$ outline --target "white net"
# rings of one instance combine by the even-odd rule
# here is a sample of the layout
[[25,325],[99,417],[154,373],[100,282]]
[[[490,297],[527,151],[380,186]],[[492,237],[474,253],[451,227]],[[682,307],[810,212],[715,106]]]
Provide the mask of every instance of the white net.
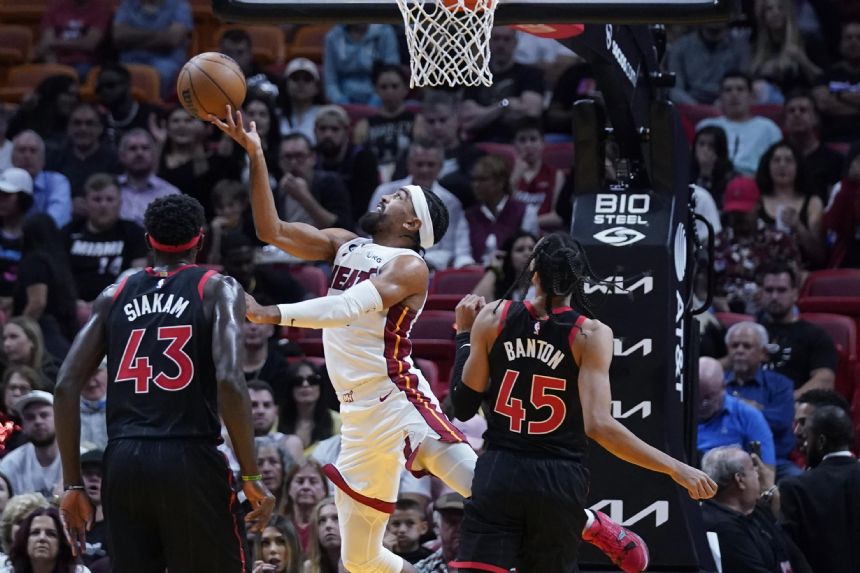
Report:
[[403,15],[408,46],[411,56],[411,87],[438,86],[465,86],[492,85],[492,75],[489,69],[490,50],[489,41],[493,25],[495,4],[499,0],[396,0]]

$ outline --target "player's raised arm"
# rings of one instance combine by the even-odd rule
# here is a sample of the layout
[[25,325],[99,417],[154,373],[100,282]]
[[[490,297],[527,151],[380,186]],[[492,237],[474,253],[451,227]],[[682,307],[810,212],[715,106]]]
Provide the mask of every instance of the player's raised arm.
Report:
[[246,517],[253,532],[259,532],[268,522],[274,508],[274,498],[262,483],[256,460],[250,402],[242,368],[243,356],[243,336],[242,325],[244,320],[245,308],[243,291],[232,277],[220,277],[207,283],[207,291],[211,289],[214,302],[213,318],[212,351],[215,363],[219,402],[222,416],[240,467],[243,488],[253,509]]
[[675,459],[638,438],[611,415],[611,394],[609,372],[612,354],[613,335],[611,329],[598,321],[592,319],[586,321],[572,343],[572,353],[579,367],[578,386],[586,434],[614,455],[637,466],[668,475],[681,486],[685,488],[693,499],[704,499],[712,497],[716,492],[717,486],[706,474]]
[[85,533],[93,523],[94,509],[84,489],[80,465],[80,435],[81,431],[80,404],[81,390],[98,368],[106,353],[105,323],[116,288],[114,284],[105,290],[95,301],[91,317],[75,338],[69,352],[60,369],[54,393],[54,409],[57,442],[61,459],[65,492],[60,505],[60,511],[66,533],[75,556],[86,550]]
[[226,122],[214,116],[210,116],[210,121],[244,148],[249,155],[250,165],[250,179],[252,215],[257,235],[262,241],[275,246],[294,256],[306,260],[332,261],[340,245],[356,237],[353,232],[342,229],[320,229],[304,223],[289,223],[279,219],[269,179],[269,175],[259,134],[253,121],[245,130],[241,111],[234,111],[227,105]]

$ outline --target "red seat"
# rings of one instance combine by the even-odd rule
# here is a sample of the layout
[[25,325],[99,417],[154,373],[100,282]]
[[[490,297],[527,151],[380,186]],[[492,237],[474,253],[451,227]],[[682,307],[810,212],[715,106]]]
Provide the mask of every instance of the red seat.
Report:
[[574,155],[574,144],[571,142],[546,143],[542,156],[544,162],[554,168],[561,170],[566,173],[570,173],[573,169]]
[[413,339],[412,344],[412,355],[414,359],[424,359],[432,361],[437,365],[437,370],[439,374],[438,382],[438,386],[448,388],[450,373],[453,367],[456,347],[453,340],[427,339]]
[[424,306],[424,311],[437,310],[444,310],[453,311],[458,303],[462,300],[464,294],[438,294],[430,293]]
[[801,288],[800,297],[852,297],[860,299],[860,270],[854,269],[828,269],[811,272]]
[[857,388],[857,382],[855,378],[858,350],[857,330],[856,323],[851,318],[837,314],[819,313],[801,313],[800,318],[820,327],[827,332],[833,341],[839,355],[839,361],[836,374],[835,390],[842,394],[850,401]]
[[742,322],[755,322],[755,317],[751,315],[729,312],[717,312],[714,314],[723,327],[727,329],[733,325]]
[[508,144],[488,142],[481,142],[476,143],[476,147],[489,154],[499,156],[505,160],[511,168],[514,164],[515,156],[515,150],[513,144]]
[[422,358],[415,358],[414,361],[416,365],[421,371],[433,390],[434,395],[441,400],[447,392],[447,385],[440,383],[440,378],[439,369],[434,361]]
[[315,297],[325,296],[328,289],[328,278],[325,272],[321,268],[311,265],[289,265],[289,271],[293,277],[304,287],[307,292]]
[[453,340],[455,334],[454,330],[455,316],[453,311],[439,310],[423,311],[413,326],[410,335],[410,339],[414,341],[419,340],[440,340],[449,341]]
[[444,269],[436,271],[431,282],[429,290],[430,294],[455,294],[463,295],[471,293],[485,272],[482,268],[472,268],[452,269]]

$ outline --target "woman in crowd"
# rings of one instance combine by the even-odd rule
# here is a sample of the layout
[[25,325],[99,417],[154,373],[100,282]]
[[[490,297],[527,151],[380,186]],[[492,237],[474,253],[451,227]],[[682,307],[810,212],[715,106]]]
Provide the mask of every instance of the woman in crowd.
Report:
[[766,224],[778,230],[791,234],[795,239],[807,268],[817,268],[824,264],[826,253],[822,228],[823,203],[807,184],[802,157],[788,142],[774,143],[762,157],[755,178],[762,196],[759,216]]
[[29,366],[39,373],[44,388],[53,388],[59,368],[59,363],[45,348],[42,332],[38,323],[32,319],[25,316],[17,316],[9,319],[3,327],[3,351],[7,362],[10,366],[19,365]]
[[2,381],[0,385],[0,395],[2,399],[0,414],[0,425],[2,425],[2,433],[0,433],[0,457],[4,456],[22,444],[26,443],[26,440],[21,432],[20,419],[14,407],[15,403],[19,398],[33,390],[40,390],[44,388],[42,379],[38,372],[29,366],[19,364],[8,366],[3,374]]
[[291,390],[287,392],[286,399],[281,405],[280,431],[286,434],[294,434],[300,438],[305,448],[305,455],[308,455],[317,443],[339,432],[340,421],[338,414],[329,409],[321,396],[322,377],[316,367],[310,361],[300,360],[293,363],[288,367],[286,379]]
[[281,137],[296,132],[304,134],[311,142],[315,142],[315,132],[314,128],[317,112],[321,105],[325,103],[321,90],[319,70],[314,62],[306,58],[295,58],[289,62],[285,70],[285,89],[281,92],[280,105],[281,112],[280,127]]
[[341,570],[340,561],[341,541],[337,511],[333,497],[327,497],[319,502],[313,509],[313,522],[315,526],[311,531],[310,545],[308,553],[308,559],[305,564],[305,573],[337,573]]
[[465,211],[469,229],[473,259],[488,265],[498,246],[520,230],[529,232],[537,236],[539,232],[537,209],[513,198],[511,184],[511,170],[503,158],[493,155],[486,155],[477,160],[472,168],[471,177],[472,188],[477,203]]
[[[281,515],[276,514],[262,531],[256,548],[254,573],[301,573],[302,569],[298,539],[295,531],[288,519]],[[266,564],[269,568],[263,568]]]
[[499,251],[496,251],[490,263],[485,269],[485,273],[471,293],[484,297],[487,301],[505,298],[518,301],[524,300],[531,286],[529,280],[523,281],[515,286],[515,282],[520,278],[525,267],[537,242],[536,236],[524,231],[519,231],[507,239]]
[[696,184],[709,191],[711,195],[718,205],[722,205],[722,199],[727,184],[735,175],[732,163],[728,156],[728,146],[725,131],[717,126],[705,126],[696,133],[692,146],[690,166],[691,177],[690,182]]
[[0,516],[0,548],[2,548],[2,555],[0,555],[0,565],[4,564],[13,544],[16,534],[20,528],[21,524],[29,515],[32,511],[49,507],[48,501],[39,493],[27,493],[13,496],[7,503]]
[[212,201],[209,192],[220,179],[229,177],[238,178],[239,174],[238,164],[213,155],[206,150],[206,124],[190,115],[184,108],[178,106],[169,112],[165,124],[160,125],[150,116],[150,130],[160,149],[158,176],[169,182],[181,191],[198,199],[204,207],[208,216],[212,214]]
[[750,70],[757,83],[756,90],[759,94],[759,101],[763,103],[782,103],[784,96],[794,90],[811,88],[822,70],[807,57],[794,11],[793,0],[761,0],[756,3],[755,13],[756,21],[756,34]]
[[89,569],[84,566],[76,564],[71,547],[64,533],[58,510],[52,507],[33,510],[22,523],[14,538],[5,567],[0,569],[0,573],[89,573]]
[[64,358],[78,329],[77,318],[77,298],[74,278],[71,272],[62,238],[52,218],[46,214],[38,213],[29,217],[24,224],[22,242],[22,259],[18,269],[18,281],[13,293],[13,307],[15,315],[23,315],[38,321],[44,339],[45,349],[60,360]]
[[287,486],[288,502],[286,513],[297,533],[303,555],[307,555],[310,545],[311,534],[315,526],[314,509],[319,502],[328,495],[328,483],[322,472],[321,467],[315,462],[309,460],[298,466],[294,466],[287,476]]

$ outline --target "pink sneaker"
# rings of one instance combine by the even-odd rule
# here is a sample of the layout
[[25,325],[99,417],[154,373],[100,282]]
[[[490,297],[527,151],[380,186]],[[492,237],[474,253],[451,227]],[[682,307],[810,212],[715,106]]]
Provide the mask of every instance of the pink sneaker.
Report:
[[646,570],[649,563],[649,555],[647,546],[641,537],[615,522],[602,512],[594,511],[595,518],[591,526],[582,535],[583,540],[595,546],[608,556],[613,563],[626,573],[640,573]]

